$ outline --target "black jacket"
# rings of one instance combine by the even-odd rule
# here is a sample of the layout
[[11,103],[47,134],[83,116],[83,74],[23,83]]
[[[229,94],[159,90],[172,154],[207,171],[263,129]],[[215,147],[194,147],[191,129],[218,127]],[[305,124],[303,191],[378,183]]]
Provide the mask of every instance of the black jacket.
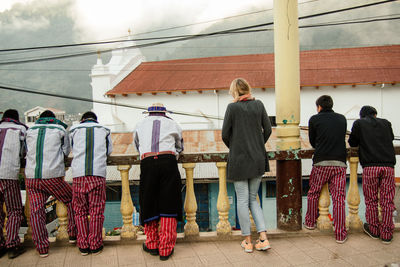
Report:
[[332,110],[322,110],[317,114],[312,116],[309,121],[309,140],[311,145],[316,149],[313,158],[313,164],[327,160],[334,160],[346,163],[346,149],[345,138],[347,127],[347,123],[346,119],[343,115],[336,113]]
[[265,145],[272,131],[270,121],[264,106],[262,102],[258,100],[244,101],[229,104],[226,110],[222,130],[222,140],[229,149],[227,172],[227,180],[232,181],[245,180],[257,177],[263,175],[268,169],[268,159],[266,154]]
[[390,122],[385,119],[376,118],[372,116],[367,116],[363,118],[356,120],[353,125],[350,137],[348,141],[351,147],[355,147],[359,146],[359,156],[361,167],[378,166],[384,166],[393,167],[396,163],[395,153],[393,145],[394,136]]

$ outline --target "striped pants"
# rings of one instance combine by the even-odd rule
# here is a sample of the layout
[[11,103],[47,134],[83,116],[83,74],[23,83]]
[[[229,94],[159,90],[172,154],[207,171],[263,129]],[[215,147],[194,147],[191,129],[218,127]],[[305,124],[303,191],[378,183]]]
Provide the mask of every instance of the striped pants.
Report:
[[30,211],[31,212],[30,219],[32,230],[32,234],[33,241],[39,253],[48,253],[49,247],[48,232],[46,228],[46,221],[45,204],[49,197],[52,196],[66,205],[68,210],[68,232],[69,236],[76,236],[76,228],[74,220],[72,205],[72,187],[68,183],[64,181],[62,177],[45,179],[34,178],[26,179],[26,184],[27,192],[29,197]]
[[[97,176],[85,176],[73,178],[73,205],[78,232],[77,239],[77,243],[78,247],[84,249],[89,248],[93,250],[97,249],[103,245],[102,231],[103,227],[106,196],[106,182],[105,178]],[[88,215],[90,215],[90,219],[88,221]]]
[[146,235],[146,239],[145,243],[147,248],[152,249],[158,249],[160,256],[165,256],[170,255],[175,245],[177,236],[177,219],[172,217],[161,217],[159,221],[155,220],[145,223],[144,230]]
[[305,224],[308,226],[314,226],[318,217],[318,206],[320,193],[323,187],[327,182],[329,185],[329,189],[333,204],[333,217],[335,236],[336,240],[342,241],[347,237],[347,231],[345,225],[345,200],[346,192],[345,194],[346,178],[346,167],[324,166],[313,166],[310,176],[310,188],[307,197],[307,211],[305,219]]
[[[23,207],[21,197],[19,181],[18,180],[4,179],[0,179],[0,248],[5,247],[9,248],[19,246],[20,244],[20,240],[18,234],[19,229],[23,218]],[[5,203],[6,208],[8,216],[7,224],[6,226],[7,240],[4,239],[3,232],[4,223],[5,219],[5,215],[3,211],[3,203]]]
[[[394,229],[394,225],[392,217],[395,206],[394,205],[395,188],[394,173],[394,168],[390,167],[380,167],[377,166],[373,167],[364,167],[362,176],[363,180],[362,184],[366,208],[366,220],[369,225],[370,231],[375,235],[379,235],[383,239],[391,239]],[[379,202],[381,207],[382,219],[379,223],[378,210],[378,189],[380,195]]]

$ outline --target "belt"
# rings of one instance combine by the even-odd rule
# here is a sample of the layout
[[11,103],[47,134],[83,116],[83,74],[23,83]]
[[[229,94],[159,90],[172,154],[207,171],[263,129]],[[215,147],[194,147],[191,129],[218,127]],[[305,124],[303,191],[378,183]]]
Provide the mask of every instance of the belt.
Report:
[[175,152],[171,151],[162,151],[160,152],[150,152],[142,154],[141,159],[142,160],[148,157],[157,157],[159,155],[174,155],[174,156],[176,155]]

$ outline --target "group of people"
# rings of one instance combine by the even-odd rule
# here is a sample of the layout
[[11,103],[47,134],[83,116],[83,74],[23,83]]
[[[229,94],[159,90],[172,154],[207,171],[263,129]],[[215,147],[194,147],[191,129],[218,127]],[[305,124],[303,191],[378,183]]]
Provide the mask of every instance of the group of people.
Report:
[[[3,229],[5,215],[2,208],[5,202],[8,218],[6,227],[7,241],[0,232],[0,257],[8,253],[9,258],[14,258],[25,252],[25,248],[21,245],[18,233],[23,217],[23,210],[19,183],[20,163],[26,155],[25,176],[25,184],[29,202],[32,239],[40,257],[47,257],[49,250],[48,232],[46,226],[46,218],[45,205],[50,196],[65,204],[68,210],[68,234],[70,243],[76,243],[82,255],[97,254],[103,250],[102,230],[103,226],[106,195],[106,158],[112,151],[112,144],[109,130],[98,123],[96,114],[90,111],[83,114],[80,124],[72,126],[68,132],[66,124],[56,118],[54,113],[49,110],[43,112],[33,126],[29,128],[19,121],[19,115],[17,110],[9,109],[4,112],[0,125],[0,229]],[[71,165],[73,177],[73,182],[72,186],[62,179],[65,175],[65,158],[69,155],[71,148],[74,156]]]
[[[55,118],[54,114],[48,110],[42,113],[33,127],[29,128],[20,123],[17,110],[6,110],[0,123],[0,208],[5,201],[8,215],[7,241],[0,232],[0,258],[7,252],[11,259],[26,251],[19,241],[18,232],[22,219],[22,206],[18,177],[21,159],[26,155],[25,180],[30,206],[30,218],[34,244],[41,257],[48,256],[49,244],[45,222],[45,203],[51,194],[68,207],[68,231],[70,243],[77,243],[81,255],[98,254],[103,250],[102,230],[104,219],[107,156],[113,151],[109,130],[98,123],[96,115],[92,112],[83,113],[80,124],[74,125],[67,132],[67,125]],[[167,260],[173,254],[177,236],[177,222],[182,220],[181,178],[177,162],[178,156],[183,150],[182,130],[178,124],[167,115],[168,110],[159,102],[146,109],[148,116],[138,123],[135,130],[134,141],[140,157],[140,187],[139,191],[140,219],[146,235],[143,250],[152,255],[160,256],[160,260]],[[257,198],[262,176],[269,168],[268,157],[264,146],[271,134],[271,124],[263,103],[252,96],[250,84],[241,77],[232,81],[229,91],[234,101],[227,106],[222,129],[222,140],[229,149],[227,168],[227,180],[233,182],[237,197],[237,214],[244,239],[241,244],[245,252],[256,250],[264,251],[270,249],[263,213]],[[363,170],[363,188],[366,205],[366,222],[363,230],[374,239],[380,238],[383,243],[391,243],[394,226],[392,219],[395,189],[394,176],[395,155],[392,141],[394,137],[390,122],[384,119],[376,118],[377,112],[373,107],[365,106],[360,110],[360,119],[355,121],[348,141],[351,146],[358,147],[360,160]],[[344,243],[347,238],[345,222],[346,148],[345,139],[347,126],[345,117],[333,111],[333,99],[324,94],[316,100],[317,113],[309,121],[309,140],[315,150],[308,194],[307,212],[304,225],[308,229],[315,229],[318,215],[318,200],[323,185],[328,182],[333,202],[333,216],[335,237],[338,243]],[[72,186],[63,180],[65,173],[64,158],[69,155],[71,148],[73,156],[71,165],[73,177]],[[254,245],[251,239],[250,209],[259,236]],[[378,219],[378,190],[380,195],[379,199],[382,210],[382,220]],[[0,210],[0,229],[3,228],[5,214]]]
[[[18,233],[23,217],[23,208],[21,198],[19,177],[21,160],[26,158],[25,173],[25,183],[29,201],[32,238],[40,257],[47,257],[49,252],[49,243],[46,225],[45,202],[52,196],[67,206],[68,214],[68,228],[69,242],[77,244],[81,255],[98,254],[103,251],[103,241],[102,234],[106,196],[106,179],[107,157],[113,151],[110,130],[98,123],[96,114],[90,111],[83,114],[80,123],[67,130],[67,125],[57,119],[52,111],[48,110],[43,112],[33,126],[29,128],[19,121],[18,110],[9,109],[4,112],[0,125],[0,208],[5,202],[8,218],[6,227],[7,239],[0,233],[0,257],[6,254],[12,259],[24,253],[26,249],[21,245]],[[177,235],[177,222],[182,219],[181,179],[177,164],[177,157],[183,150],[182,130],[178,124],[166,115],[167,109],[161,104],[154,104],[147,109],[149,115],[136,126],[134,141],[141,158],[140,191],[139,197],[141,222],[144,226],[146,238],[143,249],[153,255],[159,255],[161,260],[167,260],[172,255]],[[72,186],[62,179],[65,175],[65,159],[72,150],[73,158],[71,164],[73,181]],[[5,213],[0,209],[0,229],[4,229]]]
[[[351,147],[358,147],[360,163],[363,169],[362,176],[362,185],[366,208],[365,217],[367,222],[363,224],[363,231],[374,239],[380,239],[385,244],[390,244],[393,237],[394,224],[392,215],[395,208],[394,201],[395,191],[394,168],[396,161],[393,144],[394,136],[390,121],[385,119],[377,118],[377,110],[371,106],[363,106],[360,111],[360,119],[356,120],[352,127],[348,142]],[[327,95],[323,95],[316,100],[316,106],[318,113],[309,119],[309,140],[315,151],[313,158],[313,166],[310,176],[310,187],[307,197],[307,211],[304,224],[305,228],[312,230],[316,228],[316,223],[318,215],[318,202],[320,193],[324,184],[328,183],[333,203],[333,222],[336,242],[341,244],[347,240],[347,234],[345,213],[346,161],[346,145],[345,141],[347,125],[346,117],[333,111],[333,99]],[[381,208],[381,220],[379,219],[378,202]]]

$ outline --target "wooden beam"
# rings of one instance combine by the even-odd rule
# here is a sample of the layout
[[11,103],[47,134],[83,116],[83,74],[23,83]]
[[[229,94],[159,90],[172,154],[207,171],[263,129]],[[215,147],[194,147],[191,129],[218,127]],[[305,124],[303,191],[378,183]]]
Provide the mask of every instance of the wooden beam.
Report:
[[122,94],[123,97],[127,97],[129,95],[127,94]]
[[141,96],[143,94],[141,93],[136,93],[136,95]]
[[171,95],[173,93],[169,91],[170,92],[165,92],[169,95]]
[[111,98],[115,98],[115,95],[113,94],[109,94],[108,97]]
[[153,95],[154,95],[158,94],[155,92],[150,93]]

